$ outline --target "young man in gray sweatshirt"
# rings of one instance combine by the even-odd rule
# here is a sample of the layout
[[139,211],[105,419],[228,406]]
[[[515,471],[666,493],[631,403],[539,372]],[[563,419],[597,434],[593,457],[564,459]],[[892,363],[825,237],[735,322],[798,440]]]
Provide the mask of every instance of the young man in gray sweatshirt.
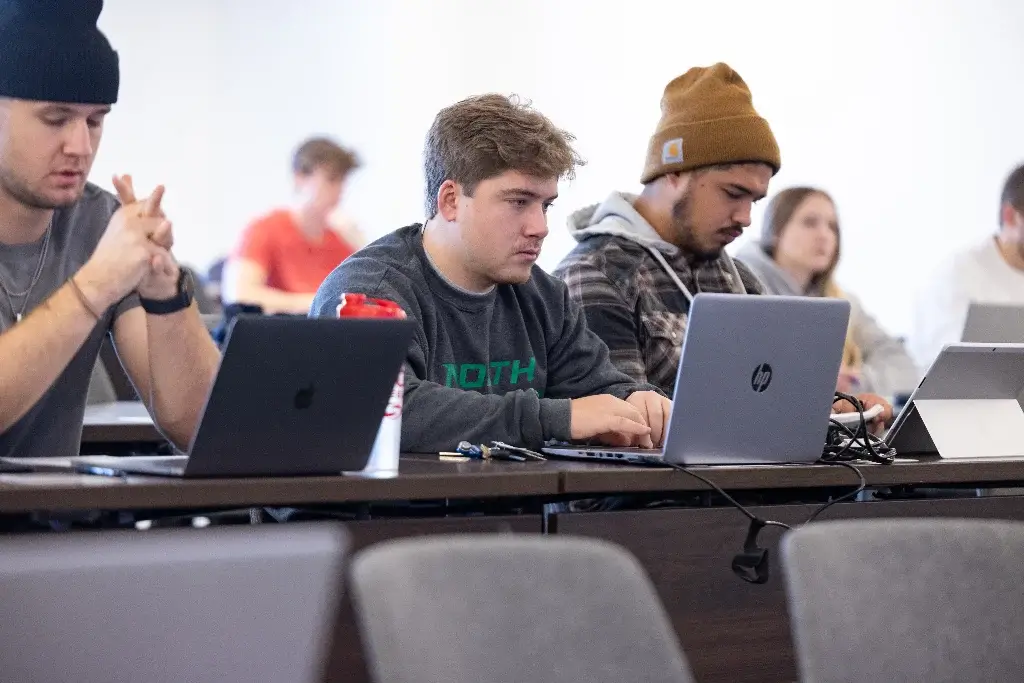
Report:
[[407,226],[368,245],[340,265],[318,289],[310,314],[333,317],[341,293],[356,292],[397,302],[419,326],[407,359],[401,448],[409,453],[452,450],[461,439],[476,443],[496,440],[536,448],[548,441],[590,440],[615,445],[660,446],[672,403],[650,385],[634,381],[611,364],[605,344],[589,329],[580,308],[569,297],[564,284],[534,266],[548,231],[545,213],[557,196],[557,183],[582,162],[571,145],[573,138],[539,113],[513,99],[493,94],[470,98],[441,110],[429,131],[425,147],[426,223]]
[[[695,67],[666,85],[661,104],[662,116],[649,145],[641,180],[643,191],[638,195],[614,192],[602,203],[579,210],[569,218],[569,227],[578,243],[554,272],[566,282],[570,296],[584,307],[589,327],[605,341],[616,366],[638,382],[649,382],[672,396],[691,302],[698,292],[764,294],[763,285],[744,264],[731,258],[724,249],[750,225],[752,204],[766,196],[770,180],[781,166],[780,150],[768,123],[755,111],[749,89],[739,74],[722,62],[707,68]],[[873,404],[877,398],[864,396],[866,403]]]

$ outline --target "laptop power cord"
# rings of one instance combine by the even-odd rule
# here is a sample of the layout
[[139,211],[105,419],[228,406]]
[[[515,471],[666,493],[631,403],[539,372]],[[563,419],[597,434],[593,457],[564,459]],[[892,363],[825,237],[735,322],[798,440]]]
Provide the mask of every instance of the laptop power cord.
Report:
[[[894,461],[896,453],[881,440],[870,433],[864,414],[865,410],[863,403],[858,398],[836,391],[835,400],[847,400],[860,414],[860,419],[853,429],[831,419],[823,453],[818,463],[844,467],[854,472],[858,479],[856,488],[823,504],[814,511],[803,524],[811,523],[830,507],[838,503],[854,499],[866,489],[867,483],[863,473],[850,461],[867,461],[880,464],[890,464]],[[685,466],[652,457],[643,461],[648,464],[676,469],[702,482],[748,518],[749,524],[742,551],[733,558],[731,566],[734,573],[743,580],[755,584],[765,584],[770,578],[769,550],[758,545],[758,535],[766,526],[792,530],[793,526],[780,522],[761,518],[712,481]]]
[[825,448],[820,462],[831,463],[860,460],[889,465],[895,460],[896,452],[881,439],[871,434],[864,416],[865,408],[862,402],[856,397],[836,391],[835,401],[844,400],[852,404],[861,417],[853,429],[833,419],[830,419]]

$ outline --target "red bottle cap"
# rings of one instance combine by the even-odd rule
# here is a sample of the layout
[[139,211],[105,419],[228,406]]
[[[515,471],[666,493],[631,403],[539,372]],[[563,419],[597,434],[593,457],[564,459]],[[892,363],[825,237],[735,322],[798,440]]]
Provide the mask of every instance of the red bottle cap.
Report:
[[407,313],[397,304],[389,300],[370,298],[364,294],[356,293],[342,293],[339,298],[339,302],[336,311],[338,317],[372,318],[397,318],[404,319]]

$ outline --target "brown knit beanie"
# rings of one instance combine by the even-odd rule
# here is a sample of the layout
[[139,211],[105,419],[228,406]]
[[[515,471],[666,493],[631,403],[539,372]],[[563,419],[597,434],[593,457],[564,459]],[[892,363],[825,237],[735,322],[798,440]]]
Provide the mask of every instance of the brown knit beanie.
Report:
[[750,90],[738,73],[723,62],[707,68],[695,67],[673,80],[666,86],[661,103],[662,117],[650,142],[641,182],[645,184],[663,175],[719,164],[757,161],[767,163],[777,173],[781,165],[779,147],[767,122],[754,111]]

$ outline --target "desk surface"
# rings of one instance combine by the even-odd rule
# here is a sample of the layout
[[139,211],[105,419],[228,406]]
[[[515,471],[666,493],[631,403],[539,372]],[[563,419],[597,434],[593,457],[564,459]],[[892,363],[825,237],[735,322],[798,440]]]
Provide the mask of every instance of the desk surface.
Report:
[[[402,458],[399,477],[375,479],[356,476],[230,479],[186,479],[151,477],[108,478],[99,476],[56,473],[0,475],[0,512],[10,513],[43,510],[185,509],[259,506],[324,505],[360,502],[518,497],[550,498],[558,496],[582,497],[592,495],[653,492],[691,492],[708,490],[705,484],[684,473],[671,470],[556,461],[529,463],[440,461],[436,456],[408,455]],[[1003,486],[1024,484],[1024,459],[976,461],[955,461],[932,458],[920,462],[859,466],[870,486],[918,485]],[[842,467],[816,465],[787,466],[717,467],[694,468],[726,490],[777,490],[855,486],[854,474]]]
[[[925,457],[913,462],[898,462],[892,465],[856,464],[870,486],[973,484],[1007,484],[1024,482],[1024,458],[975,460],[944,460],[937,457]],[[560,463],[563,493],[578,494],[706,491],[708,487],[697,479],[683,472],[668,469],[566,461]],[[694,471],[727,490],[788,489],[852,486],[858,483],[854,473],[840,465],[806,465],[693,467]]]
[[165,440],[153,423],[143,403],[135,401],[87,405],[83,423],[82,444],[148,442],[159,443]]
[[382,501],[456,499],[557,495],[560,487],[559,471],[546,463],[508,465],[496,462],[446,462],[435,458],[404,457],[397,477],[382,479],[353,476],[231,479],[187,479],[139,476],[122,478],[65,473],[0,474],[0,514],[39,511],[215,508],[261,506],[320,505]]

